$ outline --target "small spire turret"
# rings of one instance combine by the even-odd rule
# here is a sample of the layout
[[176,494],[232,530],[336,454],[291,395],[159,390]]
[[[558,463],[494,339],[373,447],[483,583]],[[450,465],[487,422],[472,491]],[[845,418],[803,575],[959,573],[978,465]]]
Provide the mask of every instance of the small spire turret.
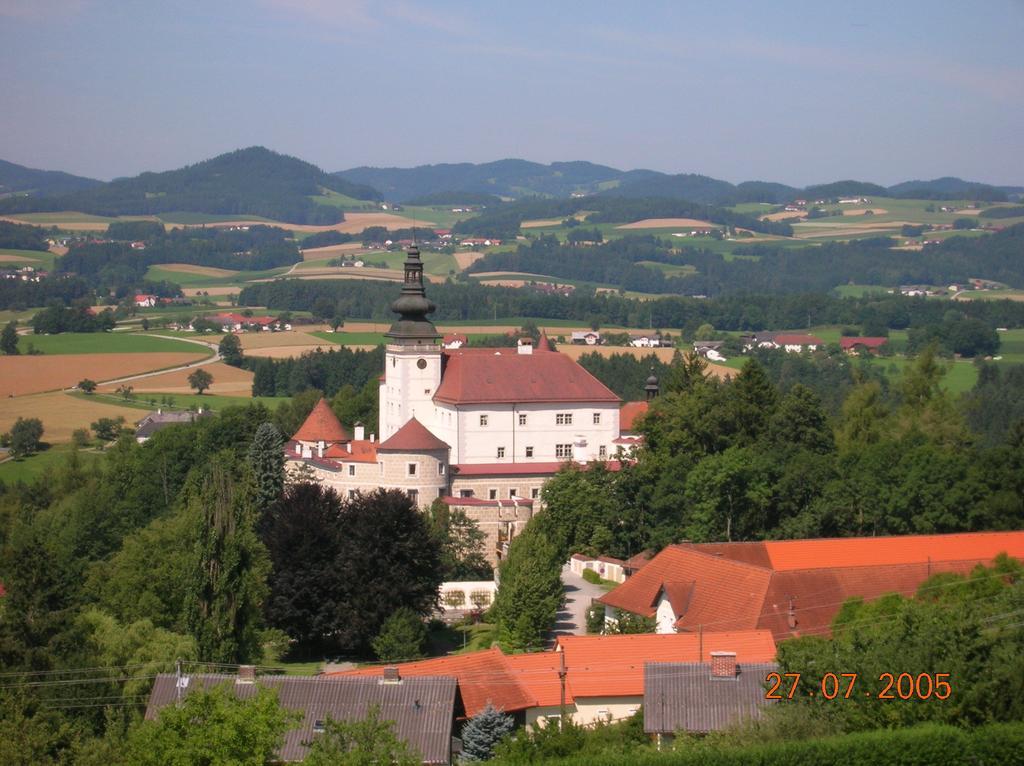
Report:
[[423,264],[418,247],[414,244],[407,249],[407,258],[404,264],[404,280],[400,296],[391,305],[391,310],[400,315],[385,335],[400,343],[409,343],[416,344],[429,343],[440,337],[436,329],[426,315],[436,310],[435,304],[426,298],[423,280]]

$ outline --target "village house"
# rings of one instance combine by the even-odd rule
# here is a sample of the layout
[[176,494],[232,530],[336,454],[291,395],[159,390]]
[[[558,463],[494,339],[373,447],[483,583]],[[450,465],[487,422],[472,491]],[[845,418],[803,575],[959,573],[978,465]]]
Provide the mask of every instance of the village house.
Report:
[[201,407],[196,411],[164,412],[162,408],[153,413],[149,413],[138,422],[135,431],[135,437],[138,444],[143,444],[157,432],[174,425],[193,423],[198,419],[212,416],[212,412]]
[[725,341],[694,341],[693,348],[695,353],[711,361],[718,362],[723,362],[727,359],[721,351]]
[[845,353],[854,355],[862,351],[867,351],[874,355],[878,355],[882,347],[888,343],[888,338],[884,337],[844,337],[840,339],[840,347]]
[[150,294],[136,294],[134,297],[134,306],[142,308],[149,308],[157,306],[160,301],[158,296]]
[[597,345],[601,343],[601,336],[599,332],[593,331],[572,331],[570,338],[572,344]]
[[709,661],[693,662],[647,662],[644,667],[644,690],[643,701],[645,733],[654,737],[659,749],[672,743],[677,733],[701,735],[760,718],[768,705],[774,701],[766,699],[764,683],[768,674],[779,671],[776,662],[739,662],[736,653],[731,651],[711,651]]
[[[577,724],[585,726],[622,720],[635,714],[644,702],[645,663],[712,662],[717,653],[728,653],[743,663],[772,663],[776,656],[776,645],[767,629],[696,634],[662,635],[654,634],[559,636],[552,651],[505,655],[498,648],[398,664],[397,671],[402,677],[441,676],[456,678],[466,717],[472,717],[490,704],[513,716],[519,725],[541,727],[558,722],[563,712]],[[382,677],[387,669],[377,666],[327,674],[331,677]]]
[[287,730],[278,755],[279,762],[300,762],[306,757],[311,743],[325,732],[325,720],[356,721],[365,719],[372,707],[378,707],[381,719],[392,722],[395,735],[418,752],[424,764],[451,764],[453,755],[452,738],[455,720],[465,716],[455,678],[451,676],[426,676],[406,677],[393,667],[384,669],[379,679],[348,676],[257,676],[254,667],[242,665],[237,676],[222,674],[158,674],[154,682],[145,712],[145,720],[155,720],[160,711],[197,690],[209,690],[219,686],[229,686],[236,697],[243,700],[252,698],[260,687],[276,690],[281,707],[300,714],[300,721]]
[[789,353],[800,353],[804,351],[814,351],[824,346],[824,341],[816,336],[804,334],[777,332],[761,332],[751,335],[742,336],[745,352],[757,348],[781,349]]
[[769,630],[777,641],[794,636],[827,634],[832,620],[846,599],[856,597],[871,600],[892,592],[911,597],[925,580],[940,572],[967,574],[978,564],[989,564],[1001,552],[1020,559],[1024,554],[1024,532],[986,532],[979,533],[727,543],[679,544],[666,547],[623,584],[598,599],[605,605],[606,621],[614,623],[621,611],[654,618],[658,634],[697,633],[712,630]]

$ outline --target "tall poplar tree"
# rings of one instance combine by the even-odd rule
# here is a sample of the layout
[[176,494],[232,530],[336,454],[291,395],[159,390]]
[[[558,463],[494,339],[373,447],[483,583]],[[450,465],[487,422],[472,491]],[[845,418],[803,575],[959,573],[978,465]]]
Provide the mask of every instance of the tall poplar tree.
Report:
[[248,452],[248,457],[255,484],[255,501],[258,511],[265,512],[282,494],[284,483],[284,439],[280,431],[273,423],[265,422],[258,427]]
[[187,509],[196,527],[190,582],[186,596],[186,625],[196,641],[199,655],[205,661],[232,663],[251,662],[259,657],[260,649],[260,611],[267,592],[268,554],[255,532],[256,515],[252,480],[229,451],[222,451],[203,467],[187,489]]

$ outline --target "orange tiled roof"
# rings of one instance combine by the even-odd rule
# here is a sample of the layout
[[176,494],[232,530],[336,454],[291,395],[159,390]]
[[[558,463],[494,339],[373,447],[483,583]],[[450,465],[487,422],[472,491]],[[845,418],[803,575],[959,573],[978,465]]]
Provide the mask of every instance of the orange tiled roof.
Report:
[[713,651],[731,651],[736,653],[738,662],[752,663],[769,662],[775,660],[776,646],[769,630],[742,630],[731,632],[660,634],[638,634],[595,636],[563,636],[558,639],[556,649],[565,652],[566,680],[574,699],[581,697],[620,696],[643,696],[644,662],[708,662]]
[[294,441],[314,442],[322,441],[331,443],[343,441],[347,441],[350,437],[345,430],[325,399],[321,398],[314,407],[302,425],[292,438]]
[[1024,531],[929,535],[822,539],[814,540],[773,541],[763,543],[773,568],[778,571],[824,567],[837,567],[963,560],[989,561],[1003,551],[1016,558],[1024,558]]
[[[472,717],[490,704],[507,712],[522,710],[536,706],[536,702],[520,684],[510,669],[504,654],[496,648],[459,655],[454,655],[397,664],[401,675],[412,677],[425,676],[451,676],[457,678],[467,717]],[[365,668],[326,674],[333,675],[382,676],[384,665]]]
[[352,440],[342,444],[334,444],[324,451],[324,457],[331,458],[343,463],[355,462],[360,463],[377,463],[377,451],[378,443],[365,440]]
[[649,406],[648,401],[636,401],[634,402],[627,402],[623,404],[620,410],[620,433],[629,433],[634,431],[635,420],[648,412]]
[[[561,685],[558,673],[561,665],[561,659],[557,653],[549,651],[524,654],[506,655],[505,660],[512,676],[536,703],[539,707],[556,706],[561,705]],[[566,692],[566,703],[570,705],[573,701],[572,690],[567,683]]]

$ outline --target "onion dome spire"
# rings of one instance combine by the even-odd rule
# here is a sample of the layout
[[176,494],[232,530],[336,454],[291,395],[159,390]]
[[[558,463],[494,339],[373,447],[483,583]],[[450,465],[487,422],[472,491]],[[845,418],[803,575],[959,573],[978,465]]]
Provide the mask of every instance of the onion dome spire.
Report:
[[426,298],[423,280],[423,265],[418,247],[414,244],[407,249],[407,256],[404,266],[404,281],[400,296],[392,303],[391,310],[400,315],[385,336],[400,343],[415,344],[430,343],[440,337],[436,329],[426,315],[436,310],[435,304]]

